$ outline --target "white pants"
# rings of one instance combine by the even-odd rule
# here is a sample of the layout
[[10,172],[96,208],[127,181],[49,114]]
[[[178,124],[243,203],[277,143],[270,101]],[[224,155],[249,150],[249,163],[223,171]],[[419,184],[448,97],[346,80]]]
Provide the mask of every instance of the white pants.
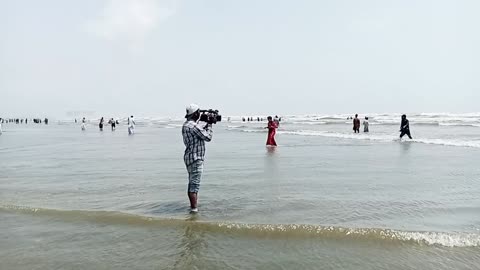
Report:
[[86,126],[85,123],[82,123],[81,128],[81,130],[86,130]]
[[129,126],[128,129],[128,134],[131,135],[135,133],[135,126],[131,125],[133,126]]

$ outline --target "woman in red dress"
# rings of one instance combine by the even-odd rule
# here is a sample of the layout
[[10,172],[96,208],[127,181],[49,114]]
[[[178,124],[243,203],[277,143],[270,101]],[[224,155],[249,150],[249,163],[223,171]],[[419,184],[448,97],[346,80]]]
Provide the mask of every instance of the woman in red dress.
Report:
[[277,123],[274,121],[273,120],[271,116],[270,116],[266,119],[268,119],[268,127],[266,127],[268,130],[268,134],[266,146],[277,146],[275,139],[276,130],[278,127]]

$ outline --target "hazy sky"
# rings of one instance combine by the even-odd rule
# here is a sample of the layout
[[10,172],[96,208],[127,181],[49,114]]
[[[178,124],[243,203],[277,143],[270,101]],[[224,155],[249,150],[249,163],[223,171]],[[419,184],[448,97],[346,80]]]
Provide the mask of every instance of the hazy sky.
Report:
[[279,0],[86,0],[76,1],[54,0],[0,0],[0,115],[12,115],[65,117],[68,111],[92,111],[96,114],[115,115],[182,115],[186,104],[195,102],[204,107],[218,108],[226,115],[237,115],[241,113],[284,114],[376,112],[480,112],[480,0],[376,0],[285,1]]

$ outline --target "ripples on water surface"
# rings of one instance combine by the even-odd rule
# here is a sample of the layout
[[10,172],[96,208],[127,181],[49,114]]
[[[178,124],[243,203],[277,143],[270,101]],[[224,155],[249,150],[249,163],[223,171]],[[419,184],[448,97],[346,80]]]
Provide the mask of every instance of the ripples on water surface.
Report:
[[[25,126],[9,125],[0,137],[0,154],[2,171],[0,185],[1,240],[0,245],[1,269],[153,269],[378,269],[477,269],[480,262],[480,170],[478,166],[480,150],[468,145],[426,143],[422,140],[477,142],[478,130],[473,127],[421,125],[412,129],[417,142],[394,142],[397,133],[388,126],[371,126],[372,134],[354,137],[346,124],[315,126],[299,123],[285,123],[279,133],[280,148],[268,152],[264,147],[265,136],[259,128],[261,124],[250,124],[245,127],[232,127],[232,122],[215,126],[214,140],[209,146],[200,195],[200,214],[193,217],[187,213],[186,174],[182,159],[183,148],[178,123],[161,125],[139,125],[137,135],[128,137],[122,126],[115,132],[105,131],[101,133],[93,126],[83,133],[75,125]],[[305,136],[297,131],[311,130],[328,136]]]

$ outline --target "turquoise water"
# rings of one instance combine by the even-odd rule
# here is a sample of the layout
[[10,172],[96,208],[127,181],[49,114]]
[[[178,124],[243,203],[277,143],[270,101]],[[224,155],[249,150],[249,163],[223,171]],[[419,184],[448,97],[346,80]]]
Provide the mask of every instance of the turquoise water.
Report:
[[178,122],[153,123],[145,122],[137,126],[137,134],[128,137],[125,126],[120,126],[114,133],[107,129],[103,133],[91,125],[84,133],[75,124],[57,125],[8,125],[0,137],[0,155],[2,172],[0,180],[0,243],[0,269],[279,269],[477,269],[480,262],[480,182],[480,148],[476,147],[479,128],[463,126],[412,125],[413,142],[401,142],[394,140],[398,134],[396,125],[370,125],[371,134],[350,134],[350,125],[343,123],[316,125],[293,121],[283,123],[278,136],[279,148],[270,151],[265,148],[266,133],[258,123],[222,123],[216,126],[213,142],[207,145],[207,156],[200,194],[200,214],[193,216],[189,215],[186,194],[186,171],[182,162],[183,146]]

